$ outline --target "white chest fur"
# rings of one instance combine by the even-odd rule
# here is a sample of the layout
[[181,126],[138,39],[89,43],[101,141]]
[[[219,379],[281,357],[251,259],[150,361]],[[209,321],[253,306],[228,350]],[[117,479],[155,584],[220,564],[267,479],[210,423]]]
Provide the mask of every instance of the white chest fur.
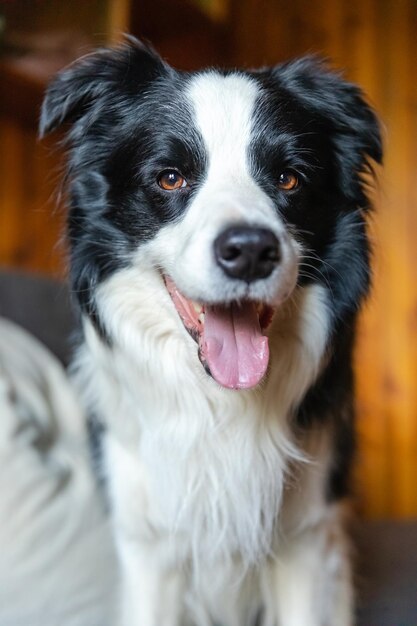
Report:
[[237,392],[223,389],[207,376],[197,358],[197,348],[186,334],[168,297],[161,296],[160,311],[154,311],[155,278],[139,279],[132,268],[118,273],[101,287],[97,299],[101,315],[114,343],[110,349],[103,344],[90,324],[86,322],[86,343],[80,351],[78,362],[79,377],[88,403],[96,409],[129,455],[124,481],[130,504],[129,527],[139,532],[145,528],[187,539],[186,551],[196,559],[203,554],[205,562],[240,554],[248,565],[256,562],[270,551],[274,529],[278,518],[288,462],[302,458],[291,435],[289,421],[291,411],[317,376],[324,358],[329,323],[324,290],[318,286],[311,286],[298,291],[290,302],[276,315],[270,337],[271,359],[269,376],[260,389]]

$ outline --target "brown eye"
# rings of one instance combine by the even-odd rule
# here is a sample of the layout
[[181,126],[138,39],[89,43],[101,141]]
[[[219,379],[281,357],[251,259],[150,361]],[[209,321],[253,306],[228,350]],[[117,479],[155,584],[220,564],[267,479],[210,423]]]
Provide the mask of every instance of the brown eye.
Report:
[[299,182],[298,177],[293,171],[289,170],[284,170],[280,175],[278,179],[278,185],[279,189],[286,191],[290,191],[298,187]]
[[160,174],[157,180],[159,186],[163,189],[169,191],[173,191],[187,186],[187,183],[185,179],[180,173],[175,170],[167,170]]

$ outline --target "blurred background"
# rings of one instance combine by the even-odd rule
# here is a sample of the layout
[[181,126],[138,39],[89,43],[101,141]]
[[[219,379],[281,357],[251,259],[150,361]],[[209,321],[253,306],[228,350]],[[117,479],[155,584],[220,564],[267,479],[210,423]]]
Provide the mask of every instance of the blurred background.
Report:
[[50,77],[63,66],[98,45],[117,42],[125,31],[150,40],[170,63],[182,69],[195,69],[209,64],[250,67],[279,62],[307,52],[317,52],[329,58],[332,66],[343,70],[347,78],[360,84],[383,121],[386,157],[374,195],[376,211],[369,229],[375,247],[373,296],[366,305],[361,321],[356,361],[358,388],[357,398],[359,443],[356,479],[360,510],[369,518],[417,518],[417,88],[417,4],[416,0],[157,0],[0,0],[0,267],[27,270],[65,278],[65,247],[62,236],[65,213],[57,193],[62,155],[53,140],[38,142],[36,131],[42,93]]

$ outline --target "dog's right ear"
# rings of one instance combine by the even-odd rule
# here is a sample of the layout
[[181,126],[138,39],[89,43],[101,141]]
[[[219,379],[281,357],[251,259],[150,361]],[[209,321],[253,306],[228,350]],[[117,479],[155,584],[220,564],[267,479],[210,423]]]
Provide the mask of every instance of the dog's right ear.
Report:
[[127,93],[133,93],[139,91],[149,82],[162,74],[172,70],[151,47],[129,36],[126,43],[117,48],[99,50],[82,58],[58,74],[53,80],[47,89],[41,110],[39,129],[40,137],[43,137],[65,123],[72,123],[81,118],[100,99],[121,90]]

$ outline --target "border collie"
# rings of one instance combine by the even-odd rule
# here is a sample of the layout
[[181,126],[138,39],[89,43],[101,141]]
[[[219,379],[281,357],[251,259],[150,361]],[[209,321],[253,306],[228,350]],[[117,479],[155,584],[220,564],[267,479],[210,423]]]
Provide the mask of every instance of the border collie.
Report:
[[265,626],[352,626],[354,617],[349,546],[343,520],[353,446],[352,353],[357,314],[370,282],[366,218],[370,205],[366,192],[373,162],[381,162],[382,152],[378,121],[360,91],[312,57],[254,71],[212,69],[191,73],[174,70],[151,48],[131,38],[119,48],[94,52],[58,75],[48,89],[41,115],[41,136],[66,123],[71,281],[82,313],[83,337],[75,363],[86,403],[105,426],[103,448],[116,545],[120,559],[120,610],[117,623],[126,626],[162,626],[197,625],[250,626],[257,620]]

